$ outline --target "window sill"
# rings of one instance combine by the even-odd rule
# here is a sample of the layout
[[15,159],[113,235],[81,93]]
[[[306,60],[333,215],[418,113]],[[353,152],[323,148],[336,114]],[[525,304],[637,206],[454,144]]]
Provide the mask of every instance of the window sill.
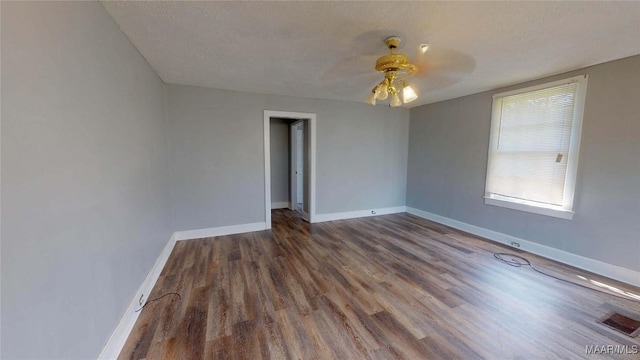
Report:
[[487,197],[485,197],[485,204],[507,208],[527,212],[569,220],[572,220],[574,212],[560,209],[543,207],[531,205],[523,203]]

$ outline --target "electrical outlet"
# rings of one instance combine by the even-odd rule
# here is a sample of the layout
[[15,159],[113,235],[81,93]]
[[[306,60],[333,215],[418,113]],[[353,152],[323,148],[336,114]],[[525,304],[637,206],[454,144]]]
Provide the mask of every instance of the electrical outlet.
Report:
[[372,214],[374,214],[375,216],[376,212],[372,210],[371,213]]
[[520,244],[516,242],[512,241],[511,244],[511,246],[515,247],[520,248]]
[[139,299],[139,305],[143,305],[144,301],[144,294],[141,294],[141,295]]

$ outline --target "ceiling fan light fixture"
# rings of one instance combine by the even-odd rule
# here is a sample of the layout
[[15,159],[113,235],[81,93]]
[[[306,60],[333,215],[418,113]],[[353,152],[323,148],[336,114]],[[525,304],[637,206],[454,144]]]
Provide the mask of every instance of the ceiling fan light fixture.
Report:
[[[366,100],[367,103],[375,105],[375,100],[385,100],[391,95],[390,106],[395,107],[416,100],[417,96],[414,90],[405,83],[404,79],[413,74],[416,70],[416,66],[410,63],[407,56],[403,54],[395,52],[401,40],[397,37],[388,37],[385,42],[391,54],[382,56],[377,59],[375,69],[383,74],[385,78],[373,90],[373,100],[370,95]],[[402,89],[402,101],[399,94],[400,89]],[[402,88],[399,87],[402,80]]]
[[410,86],[403,82],[403,101],[404,103],[408,103],[413,101],[417,99],[417,95],[411,86]]

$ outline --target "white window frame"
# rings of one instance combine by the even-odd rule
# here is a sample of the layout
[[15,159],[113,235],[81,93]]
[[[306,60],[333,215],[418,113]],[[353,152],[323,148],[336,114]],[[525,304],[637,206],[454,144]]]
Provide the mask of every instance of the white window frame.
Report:
[[[493,101],[490,140],[488,155],[485,188],[484,204],[497,206],[543,215],[571,220],[574,214],[573,208],[581,135],[588,78],[587,74],[511,91],[500,93],[493,95]],[[568,157],[567,170],[563,195],[563,206],[556,206],[502,196],[488,192],[492,154],[496,149],[498,137],[498,129],[500,125],[500,114],[502,110],[499,104],[501,98],[558,86],[569,83],[578,83],[577,87]]]

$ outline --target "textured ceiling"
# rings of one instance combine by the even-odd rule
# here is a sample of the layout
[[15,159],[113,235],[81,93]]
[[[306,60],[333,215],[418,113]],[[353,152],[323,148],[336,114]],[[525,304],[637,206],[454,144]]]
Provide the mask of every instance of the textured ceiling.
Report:
[[[251,92],[362,102],[382,76],[374,70],[375,58],[388,52],[382,40],[395,34],[402,38],[400,51],[406,53],[421,69],[409,81],[416,87],[419,97],[410,107],[457,97],[617,59],[640,54],[640,2],[197,2],[101,1],[102,5],[165,82]],[[430,43],[430,49],[425,55],[417,55],[419,43]]]

